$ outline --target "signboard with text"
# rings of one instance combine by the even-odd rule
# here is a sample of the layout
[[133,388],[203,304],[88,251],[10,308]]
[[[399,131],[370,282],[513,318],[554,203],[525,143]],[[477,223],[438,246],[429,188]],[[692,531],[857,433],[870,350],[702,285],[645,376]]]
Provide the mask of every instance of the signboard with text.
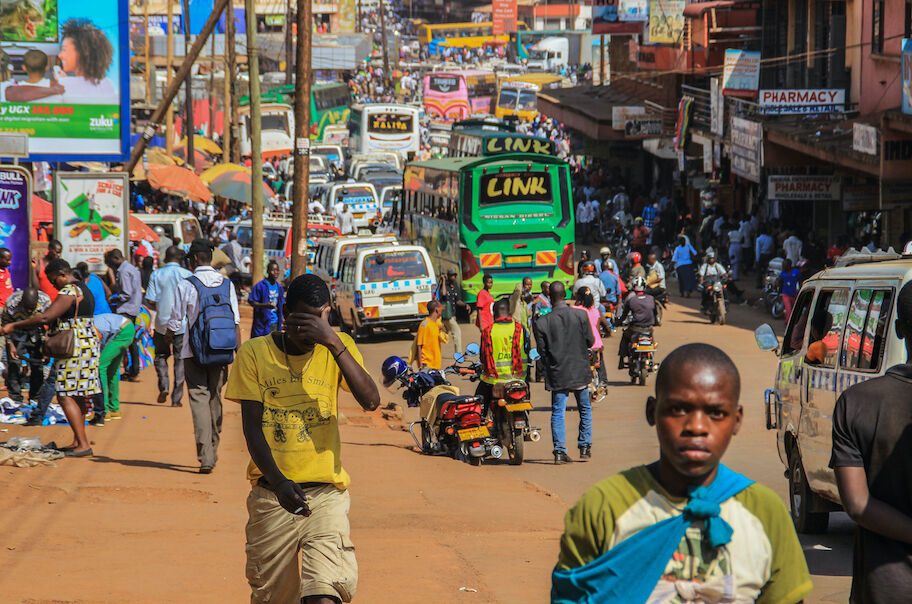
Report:
[[912,114],[912,39],[903,39],[901,46],[902,96],[901,106],[903,113]]
[[13,289],[25,289],[29,283],[29,244],[31,224],[30,211],[32,188],[32,179],[28,170],[18,166],[4,165],[0,171],[0,246],[11,250],[13,261],[9,268]]
[[79,262],[86,262],[91,272],[103,272],[105,268],[103,257],[108,250],[119,249],[128,257],[129,229],[128,203],[129,197],[129,175],[125,173],[103,173],[57,172],[55,176],[55,214],[54,231],[63,246],[62,257],[74,266]]
[[592,24],[591,33],[596,35],[609,34],[638,34],[643,32],[643,21],[621,20],[621,13],[620,0],[593,0],[592,11]]
[[839,201],[841,197],[841,179],[835,176],[788,175],[769,175],[768,180],[768,189],[767,194],[768,198],[783,201],[793,200],[800,201]]
[[7,1],[3,2],[4,17],[0,24],[0,46],[16,65],[31,65],[27,74],[17,69],[10,81],[0,83],[0,131],[26,133],[29,137],[29,152],[32,160],[65,161],[83,159],[106,161],[123,161],[129,153],[129,13],[127,0],[46,0],[42,2],[30,0],[19,2],[23,7],[7,14]]
[[619,130],[625,130],[627,120],[637,116],[645,114],[645,106],[612,106],[612,129]]
[[648,0],[619,0],[619,21],[638,21],[643,22],[648,20],[649,9],[648,4]]
[[879,151],[878,129],[874,126],[867,124],[857,122],[853,124],[853,150],[871,155],[877,155]]
[[502,35],[517,31],[517,17],[518,13],[517,4],[517,0],[493,0],[492,7],[493,35]]
[[845,108],[845,89],[786,89],[768,90],[764,89],[759,92],[759,104],[763,112],[770,115],[801,114],[817,114],[843,112]]
[[657,138],[662,136],[662,120],[658,118],[648,118],[644,117],[635,117],[631,119],[627,119],[624,130],[625,134],[625,138],[630,139]]
[[680,44],[684,26],[684,18],[683,13],[686,2],[682,0],[650,0],[647,34],[645,44]]
[[760,183],[760,172],[762,148],[762,127],[760,123],[732,116],[730,129],[731,137],[731,171],[735,174],[756,183]]
[[723,95],[748,98],[757,96],[759,85],[760,64],[761,56],[760,52],[731,49],[725,49],[722,83]]

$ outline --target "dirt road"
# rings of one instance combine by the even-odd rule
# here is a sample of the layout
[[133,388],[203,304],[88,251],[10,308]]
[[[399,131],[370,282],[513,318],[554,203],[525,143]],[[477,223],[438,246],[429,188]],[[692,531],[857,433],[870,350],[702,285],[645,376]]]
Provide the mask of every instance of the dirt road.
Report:
[[[246,601],[249,594],[244,576],[245,468],[247,460],[237,405],[227,402],[219,463],[213,475],[198,475],[189,409],[157,405],[154,372],[148,368],[137,384],[122,384],[123,420],[88,429],[96,455],[93,459],[65,459],[53,468],[0,468],[4,512],[0,516],[0,599],[4,602],[141,603]],[[657,452],[654,435],[643,419],[643,405],[650,388],[630,386],[622,374],[609,369],[609,378],[616,381],[608,400],[595,409],[593,461],[565,466],[552,466],[548,398],[540,384],[535,385],[533,423],[543,429],[540,443],[527,443],[527,462],[519,468],[496,462],[477,468],[448,459],[422,457],[409,448],[413,444],[396,419],[360,412],[349,397],[341,402],[350,422],[342,428],[343,462],[353,477],[351,522],[360,568],[357,602],[546,602],[564,510],[593,482],[618,470],[654,459]],[[688,341],[711,341],[732,353],[742,372],[745,427],[735,441],[725,462],[786,496],[774,435],[764,430],[761,401],[775,371],[775,357],[756,349],[750,330],[763,319],[757,310],[738,307],[731,311],[732,326],[711,326],[690,306],[671,306],[658,336],[662,352]],[[842,515],[828,535],[803,541],[817,588],[809,601],[847,601],[851,566],[851,523]],[[359,345],[374,376],[386,355],[407,353],[407,339],[378,339]],[[67,427],[27,428],[1,425],[0,441],[14,435],[39,435],[45,440],[67,441]],[[473,328],[464,325],[464,342],[478,340]],[[568,435],[576,428],[575,412],[568,412]],[[382,391],[384,402],[400,401],[395,395]],[[610,352],[617,340],[606,341]]]

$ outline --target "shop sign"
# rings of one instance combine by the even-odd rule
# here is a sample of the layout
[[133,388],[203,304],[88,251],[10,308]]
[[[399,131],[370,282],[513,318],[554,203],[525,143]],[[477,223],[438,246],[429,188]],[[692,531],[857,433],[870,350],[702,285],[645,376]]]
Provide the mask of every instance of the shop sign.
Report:
[[843,185],[842,198],[842,206],[843,210],[848,212],[855,211],[864,211],[878,208],[877,189],[875,185],[847,185]]
[[517,17],[518,13],[517,0],[493,0],[492,5],[492,19],[493,23],[492,27],[494,35],[503,35],[507,33],[515,32],[517,28]]
[[841,178],[836,176],[784,175],[770,175],[768,179],[768,198],[783,201],[839,201],[841,197]]
[[684,19],[683,12],[686,4],[685,0],[650,0],[647,40],[647,44],[670,44],[675,45],[680,43],[684,26]]
[[626,139],[642,139],[662,136],[662,120],[657,118],[649,118],[643,117],[641,118],[635,118],[626,120],[624,131]]
[[816,114],[844,112],[845,108],[845,89],[776,89],[774,90],[761,90],[759,94],[759,104],[763,112],[770,115],[801,114]]
[[879,150],[878,139],[878,129],[874,126],[868,124],[858,123],[853,123],[853,150],[859,152],[871,155],[877,155]]
[[712,77],[710,83],[711,125],[711,132],[716,135],[721,136],[724,134],[724,98],[722,92],[722,87],[720,77]]
[[625,130],[626,122],[636,116],[643,115],[645,114],[645,106],[612,106],[612,129],[619,130]]
[[284,26],[285,22],[285,15],[269,14],[271,15],[265,15],[265,24],[268,26]]
[[756,183],[760,182],[762,134],[762,126],[759,122],[755,122],[732,116],[730,129],[731,135],[731,170],[735,174]]
[[901,47],[902,89],[902,112],[908,114],[912,114],[912,39],[903,39]]
[[596,35],[609,34],[640,34],[643,30],[643,23],[640,21],[626,21],[621,19],[621,0],[594,0],[592,7],[592,24],[591,33]]
[[642,22],[648,20],[648,0],[619,0],[619,6],[618,13],[620,21],[637,21]]
[[761,53],[756,51],[745,51],[733,49],[726,49],[724,57],[724,64],[722,80],[723,95],[748,98],[757,96],[759,85],[759,80]]

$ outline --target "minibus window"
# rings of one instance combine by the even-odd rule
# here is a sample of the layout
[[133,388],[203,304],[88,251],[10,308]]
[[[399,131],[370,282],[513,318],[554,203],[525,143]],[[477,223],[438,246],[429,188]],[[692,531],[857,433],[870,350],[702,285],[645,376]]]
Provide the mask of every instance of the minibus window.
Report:
[[852,311],[855,312],[855,299],[867,301],[865,313],[859,326],[851,325],[853,318],[850,314],[850,326],[847,326],[843,355],[846,367],[855,368],[861,371],[879,371],[882,360],[887,335],[889,331],[892,297],[892,290],[857,290],[853,299]]
[[805,291],[800,294],[793,310],[790,320],[783,342],[782,357],[790,356],[802,348],[814,291],[811,289]]
[[[835,290],[821,290],[813,313],[811,317],[811,326],[821,326],[820,332],[829,325],[822,337],[825,348],[823,359],[817,366],[830,368],[835,367],[840,347],[841,336],[848,311],[849,294],[847,289],[837,289]],[[809,345],[814,343],[809,340]]]

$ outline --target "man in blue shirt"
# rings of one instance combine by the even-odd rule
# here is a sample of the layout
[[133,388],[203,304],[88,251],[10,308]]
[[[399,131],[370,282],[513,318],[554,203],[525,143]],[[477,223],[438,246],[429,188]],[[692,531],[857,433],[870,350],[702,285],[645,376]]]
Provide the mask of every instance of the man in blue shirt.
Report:
[[767,227],[762,227],[758,236],[755,241],[755,257],[757,260],[757,278],[756,285],[758,289],[762,288],[765,275],[769,262],[772,259],[775,252],[775,241],[773,237],[769,235]]
[[614,272],[616,270],[614,260],[608,259],[603,261],[602,270],[599,277],[606,291],[605,302],[616,305],[618,300],[618,296],[620,289],[619,279]]
[[184,387],[184,369],[181,354],[183,339],[186,328],[186,318],[182,324],[180,330],[175,333],[173,340],[169,345],[165,336],[168,329],[168,322],[176,297],[178,283],[192,275],[190,271],[180,265],[183,254],[182,250],[174,245],[165,250],[165,265],[152,273],[146,293],[145,299],[148,306],[156,311],[154,326],[153,342],[155,351],[154,365],[158,378],[159,395],[158,402],[163,403],[168,399],[169,381],[167,360],[169,356],[174,355],[174,382],[172,394],[172,406],[180,408]]
[[254,309],[251,331],[251,338],[269,335],[273,331],[279,331],[282,327],[282,309],[284,298],[284,290],[282,284],[278,282],[280,270],[278,264],[274,261],[270,261],[267,267],[267,277],[255,285],[248,297],[248,301]]

